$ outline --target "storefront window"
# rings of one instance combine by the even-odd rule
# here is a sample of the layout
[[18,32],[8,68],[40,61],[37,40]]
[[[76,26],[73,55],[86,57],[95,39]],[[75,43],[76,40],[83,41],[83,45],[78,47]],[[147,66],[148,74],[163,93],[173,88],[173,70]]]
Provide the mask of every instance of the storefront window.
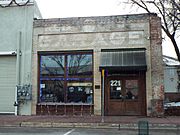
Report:
[[93,92],[92,87],[92,83],[90,82],[69,82],[68,84],[67,82],[68,90],[68,102],[81,103],[92,103],[92,96]]
[[43,76],[51,76],[64,75],[64,56],[60,55],[48,55],[46,56],[41,56],[41,60],[40,65],[41,63],[40,75]]
[[64,91],[63,93],[64,85],[64,81],[56,80],[41,80],[40,87],[40,101],[43,102],[64,102]]
[[93,76],[92,57],[92,53],[90,52],[75,52],[71,53],[67,52],[68,53],[61,53],[53,55],[51,53],[50,55],[46,54],[40,54],[40,69],[39,67],[40,73],[40,81],[39,88],[40,86],[39,97],[39,102],[55,102],[62,103],[60,102],[67,103],[87,103],[92,104],[93,100],[93,81]]
[[82,54],[78,55],[68,55],[68,75],[92,75],[92,55],[85,54]]

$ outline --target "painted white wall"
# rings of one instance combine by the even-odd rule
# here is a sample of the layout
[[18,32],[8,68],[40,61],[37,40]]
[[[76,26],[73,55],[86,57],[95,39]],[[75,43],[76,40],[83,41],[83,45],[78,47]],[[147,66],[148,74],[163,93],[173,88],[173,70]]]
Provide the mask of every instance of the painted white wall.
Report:
[[[17,75],[21,75],[20,76],[15,78],[20,79],[19,82],[17,79],[17,83],[16,86],[20,81],[20,85],[28,84],[32,84],[31,81],[31,68],[32,44],[33,24],[34,18],[35,16],[39,18],[41,18],[41,14],[37,8],[36,4],[31,3],[25,6],[19,6],[15,5],[8,7],[4,8],[0,7],[0,32],[1,36],[0,41],[0,53],[7,52],[15,51],[16,52],[20,51],[21,55],[18,60],[20,61],[20,62],[19,66],[16,66],[20,69],[16,70],[16,72],[18,71]],[[19,112],[20,115],[30,115],[31,113],[31,104],[27,102],[24,102],[26,103],[20,105]],[[20,32],[21,34],[21,39],[20,36]],[[19,47],[20,44],[20,49]]]
[[178,92],[178,74],[177,72],[178,68],[174,66],[172,67],[164,67],[164,84],[165,92],[169,93],[168,92],[174,93],[172,92]]

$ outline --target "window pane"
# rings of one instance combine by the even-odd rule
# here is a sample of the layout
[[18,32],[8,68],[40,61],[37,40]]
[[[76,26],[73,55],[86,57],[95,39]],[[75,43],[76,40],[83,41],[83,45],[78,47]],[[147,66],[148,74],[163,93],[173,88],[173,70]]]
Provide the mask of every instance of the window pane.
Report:
[[110,80],[110,99],[122,99],[123,98],[122,94],[121,81],[122,80]]
[[138,99],[138,80],[126,80],[125,84],[126,94],[126,99],[133,99],[131,100],[135,99]]
[[59,75],[63,76],[64,74],[64,56],[60,55],[49,55],[47,56],[41,56],[40,68],[40,72],[41,76],[55,76]]
[[92,55],[90,54],[81,54],[79,55],[68,55],[68,74],[71,75],[92,75]]
[[68,102],[81,103],[90,103],[91,105],[93,98],[92,100],[93,95],[92,84],[91,82],[69,82],[68,84],[67,82],[68,93],[67,91],[68,95],[67,97],[68,101]]
[[40,101],[43,102],[64,102],[64,81],[56,80],[41,80],[40,87]]

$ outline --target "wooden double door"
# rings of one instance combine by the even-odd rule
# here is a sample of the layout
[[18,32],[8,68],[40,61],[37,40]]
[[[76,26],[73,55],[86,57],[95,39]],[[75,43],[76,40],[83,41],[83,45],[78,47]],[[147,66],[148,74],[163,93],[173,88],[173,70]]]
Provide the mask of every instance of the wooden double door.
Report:
[[146,96],[145,75],[143,74],[136,74],[138,75],[119,76],[110,76],[106,77],[105,84],[105,115],[115,116],[124,115],[146,115]]

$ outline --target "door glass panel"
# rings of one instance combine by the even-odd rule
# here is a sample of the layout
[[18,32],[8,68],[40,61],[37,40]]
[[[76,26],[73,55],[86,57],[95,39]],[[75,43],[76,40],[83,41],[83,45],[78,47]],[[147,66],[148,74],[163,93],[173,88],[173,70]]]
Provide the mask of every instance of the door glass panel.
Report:
[[110,80],[110,99],[122,99],[122,91],[121,84],[121,80]]
[[138,99],[138,80],[126,80],[125,82],[125,86],[126,92],[125,90],[126,94],[126,99],[132,100],[137,99]]

